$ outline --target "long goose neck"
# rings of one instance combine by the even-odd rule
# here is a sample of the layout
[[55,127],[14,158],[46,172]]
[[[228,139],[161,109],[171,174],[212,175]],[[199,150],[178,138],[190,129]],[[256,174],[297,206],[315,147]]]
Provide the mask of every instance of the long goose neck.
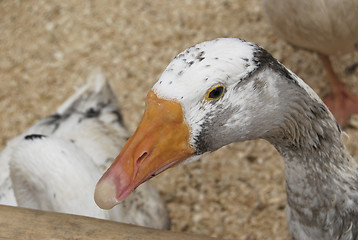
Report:
[[[315,119],[308,127],[299,128],[303,124],[296,121],[291,128],[296,128],[293,138],[289,138],[280,144],[275,145],[285,162],[286,184],[286,189],[288,197],[288,201],[297,207],[300,201],[304,206],[306,201],[315,198],[329,199],[330,197],[334,199],[334,194],[346,196],[345,192],[357,187],[356,169],[356,165],[354,161],[347,151],[341,138],[341,133],[333,120],[326,120],[327,125],[322,125],[322,120]],[[323,200],[320,204],[326,204]],[[298,199],[301,194],[302,200]],[[358,205],[358,194],[356,203]]]
[[332,217],[338,217],[353,212],[358,205],[357,176],[356,172],[357,168],[356,164],[347,151],[341,137],[341,131],[334,118],[325,105],[321,102],[304,95],[298,95],[294,105],[291,105],[288,109],[282,125],[274,131],[272,135],[267,138],[277,149],[284,159],[286,176],[286,185],[289,219],[298,221],[304,224],[310,224],[322,227],[326,226],[327,218]]
[[315,173],[319,176],[323,174],[352,174],[355,176],[356,165],[347,151],[345,146],[341,137],[341,130],[333,116],[322,102],[312,98],[306,94],[298,91],[289,97],[287,105],[283,114],[281,124],[267,135],[266,139],[274,145],[284,159],[287,172],[292,167],[299,165],[307,167],[304,172],[308,175]]

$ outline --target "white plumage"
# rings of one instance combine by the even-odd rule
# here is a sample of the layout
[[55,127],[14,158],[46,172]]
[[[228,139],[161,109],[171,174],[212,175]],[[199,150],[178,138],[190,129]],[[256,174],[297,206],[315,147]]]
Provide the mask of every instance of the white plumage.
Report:
[[[100,206],[108,208],[115,205],[146,179],[171,166],[193,160],[233,142],[257,139],[264,139],[271,143],[281,155],[285,164],[288,226],[292,239],[337,239],[358,239],[358,183],[357,164],[347,151],[341,138],[341,130],[334,117],[314,91],[297,76],[281,64],[264,49],[254,44],[239,39],[225,38],[200,43],[180,53],[169,65],[147,96],[145,112],[135,134],[131,137],[114,163],[107,171],[97,185],[95,196],[96,201]],[[148,140],[147,133],[155,131],[160,133]],[[165,143],[175,141],[175,147]],[[136,163],[138,168],[127,167]],[[114,177],[123,181],[113,181]],[[118,201],[110,201],[116,196]],[[109,189],[116,190],[110,193]]]
[[115,155],[123,146],[129,135],[123,124],[117,99],[100,71],[96,70],[89,76],[88,83],[80,89],[63,104],[58,109],[56,113],[38,122],[19,136],[8,142],[6,147],[0,156],[1,177],[0,182],[0,204],[82,215],[164,229],[169,227],[169,216],[165,205],[157,192],[150,184],[146,184],[137,190],[134,195],[116,208],[108,211],[98,208],[93,199],[94,188],[96,183],[112,161]]
[[351,92],[338,77],[335,73],[328,55],[343,53],[348,53],[353,51],[358,48],[358,0],[321,0],[317,1],[305,0],[287,0],[283,1],[279,0],[262,0],[264,13],[275,31],[278,35],[292,44],[298,47],[316,52],[321,60],[327,73],[327,79],[331,88],[331,93],[324,100],[340,124],[345,124],[351,114],[358,114],[358,97]]

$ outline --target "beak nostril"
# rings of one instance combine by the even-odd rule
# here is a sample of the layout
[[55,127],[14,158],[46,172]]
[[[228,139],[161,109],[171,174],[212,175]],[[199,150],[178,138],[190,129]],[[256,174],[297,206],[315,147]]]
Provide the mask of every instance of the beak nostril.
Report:
[[147,152],[143,152],[141,156],[138,158],[136,162],[137,166],[139,166],[142,162],[148,155],[148,153]]

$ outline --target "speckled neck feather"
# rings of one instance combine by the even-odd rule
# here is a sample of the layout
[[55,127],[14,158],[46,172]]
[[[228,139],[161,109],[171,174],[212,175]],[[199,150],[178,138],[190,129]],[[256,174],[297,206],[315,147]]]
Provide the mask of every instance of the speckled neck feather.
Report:
[[[262,138],[273,144],[285,160],[288,222],[292,239],[358,239],[358,219],[357,214],[358,200],[356,164],[346,150],[341,138],[341,131],[334,118],[317,94],[301,79],[280,63],[265,50],[254,44],[237,39],[217,39],[196,45],[179,54],[171,63],[153,88],[160,98],[177,100],[182,105],[186,121],[191,129],[190,143],[198,156],[213,151],[232,142],[244,141]],[[205,96],[209,90],[218,85],[226,86],[222,97],[214,101],[205,101]]]
[[273,132],[266,139],[273,144],[285,160],[288,221],[292,239],[356,239],[358,235],[357,203],[358,199],[356,165],[346,150],[341,138],[341,132],[335,120],[324,105],[296,91],[295,98],[287,109],[284,124]]

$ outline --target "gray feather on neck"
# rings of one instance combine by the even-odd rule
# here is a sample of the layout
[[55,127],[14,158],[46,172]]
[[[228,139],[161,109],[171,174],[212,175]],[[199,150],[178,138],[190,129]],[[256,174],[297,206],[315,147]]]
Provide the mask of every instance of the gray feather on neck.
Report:
[[305,90],[299,86],[288,88],[286,84],[292,84],[289,78],[275,82],[276,88],[281,88],[279,92],[284,102],[281,106],[282,114],[282,120],[280,125],[270,130],[264,138],[274,145],[285,161],[288,220],[291,234],[294,239],[356,239],[358,235],[358,219],[357,215],[358,197],[357,168],[354,161],[347,151],[341,138],[341,131],[336,121],[328,109],[322,102],[312,98]]

